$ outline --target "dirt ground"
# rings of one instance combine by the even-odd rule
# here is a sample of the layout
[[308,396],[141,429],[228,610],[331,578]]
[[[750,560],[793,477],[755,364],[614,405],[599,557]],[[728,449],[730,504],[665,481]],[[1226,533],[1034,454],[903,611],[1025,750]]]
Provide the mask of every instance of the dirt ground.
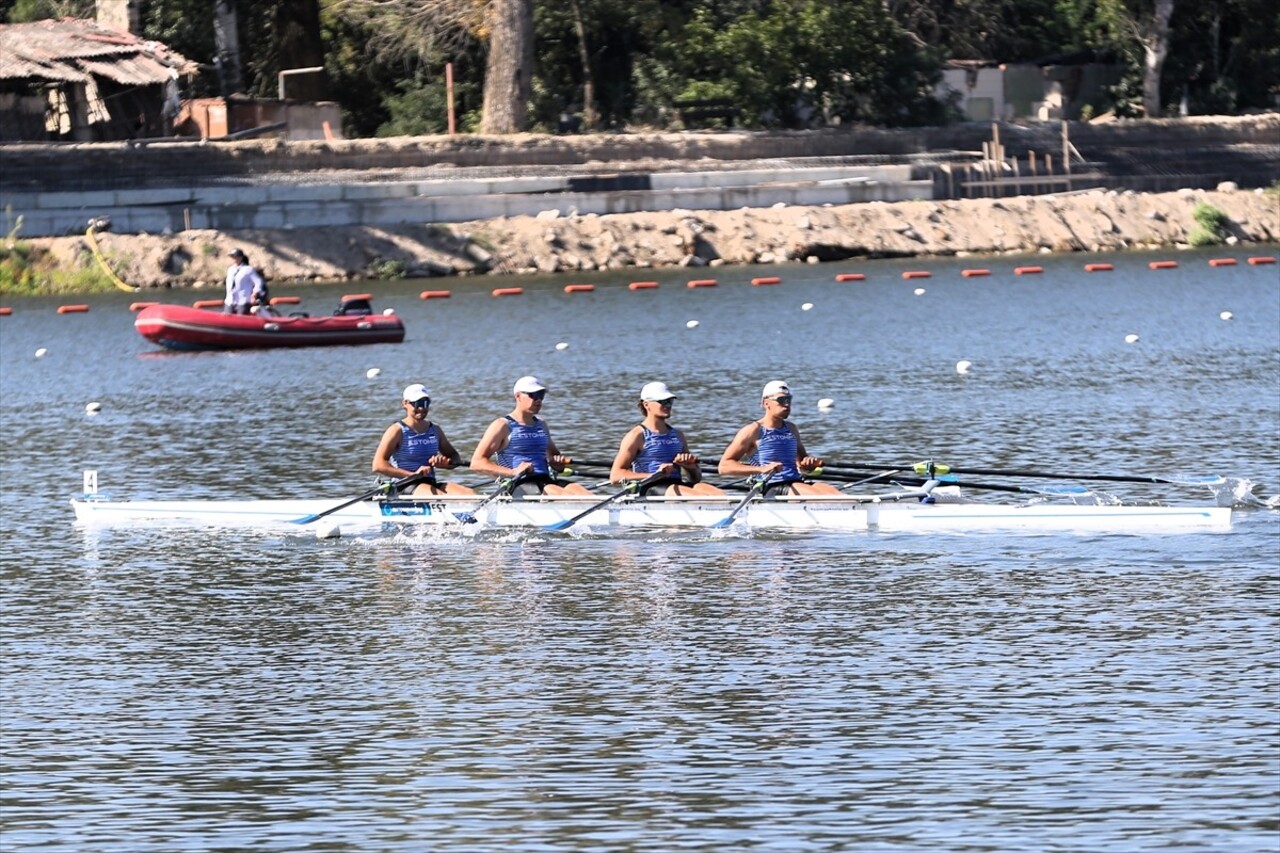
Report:
[[[1067,195],[955,201],[881,202],[836,206],[564,216],[560,211],[446,225],[409,225],[393,228],[358,227],[236,232],[192,231],[169,235],[98,234],[103,255],[122,280],[142,288],[221,287],[231,248],[242,248],[271,281],[292,283],[372,278],[531,273],[835,261],[866,257],[1105,251],[1185,245],[1196,224],[1192,213],[1201,202],[1216,207],[1230,219],[1230,242],[1280,243],[1280,197],[1272,193],[1224,189],[1216,191],[1184,190],[1156,195],[1094,190]],[[65,269],[96,264],[85,236],[30,239]]]

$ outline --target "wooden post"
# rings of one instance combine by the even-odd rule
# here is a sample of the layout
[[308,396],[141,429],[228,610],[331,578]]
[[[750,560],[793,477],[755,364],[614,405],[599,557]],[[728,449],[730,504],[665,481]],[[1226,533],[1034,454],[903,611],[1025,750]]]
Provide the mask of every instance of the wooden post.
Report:
[[1070,148],[1069,135],[1069,128],[1067,120],[1063,119],[1061,123],[1061,129],[1063,149],[1063,168],[1066,179],[1066,188],[1068,192],[1072,190],[1071,173]]
[[450,136],[455,134],[454,86],[453,81],[453,65],[450,61],[445,68],[446,84],[447,106],[447,129]]
[[1048,184],[1051,193],[1053,190],[1054,184],[1051,179],[1053,175],[1052,155],[1046,152],[1044,155],[1044,162],[1045,176],[1049,179]]
[[1036,152],[1033,150],[1028,150],[1028,176],[1034,180],[1031,185],[1032,189],[1032,194],[1040,194],[1040,187],[1037,179],[1036,158]]

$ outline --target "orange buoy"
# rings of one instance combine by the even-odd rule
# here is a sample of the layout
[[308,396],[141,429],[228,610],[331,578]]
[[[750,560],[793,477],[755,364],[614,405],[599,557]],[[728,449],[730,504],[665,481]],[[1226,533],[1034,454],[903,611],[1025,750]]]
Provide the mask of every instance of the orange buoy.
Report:
[[1085,271],[1090,272],[1113,271],[1113,265],[1106,263],[1092,263],[1084,265]]
[[224,304],[224,300],[198,300],[192,303],[193,307],[203,309],[218,307],[222,307]]
[[865,280],[865,275],[860,273],[851,273],[849,274],[838,274],[834,277],[836,282],[841,282],[860,281]]
[[420,292],[420,299],[424,300],[438,298],[450,298],[452,292],[448,290],[428,290]]
[[343,302],[355,300],[372,300],[373,296],[371,293],[358,293],[356,294],[348,294],[341,297],[341,301]]
[[89,306],[84,304],[72,304],[70,305],[63,305],[58,307],[57,314],[84,313],[89,311]]
[[7,316],[12,315],[13,311],[12,307],[0,307],[0,316]]
[[129,309],[131,312],[135,312],[160,304],[153,301],[140,301],[138,302],[134,302],[129,305]]
[[1019,266],[1014,269],[1015,275],[1038,274],[1043,273],[1043,267],[1039,266]]
[[658,282],[652,281],[636,281],[629,284],[627,289],[634,291],[652,289],[657,289],[659,285]]
[[1248,258],[1248,263],[1251,265],[1255,265],[1276,264],[1276,258],[1267,256],[1257,256]]
[[1208,260],[1208,264],[1210,267],[1233,266],[1237,265],[1237,260],[1234,258],[1216,258]]
[[717,279],[699,279],[697,280],[691,280],[687,282],[687,288],[691,288],[714,287],[718,285]]
[[1177,261],[1153,261],[1148,264],[1149,269],[1155,270],[1164,269],[1171,269],[1179,267]]
[[991,274],[989,269],[964,269],[962,272],[962,276],[966,278],[973,277],[989,276]]
[[594,284],[571,284],[564,287],[564,293],[592,292],[596,289]]
[[751,279],[751,284],[754,286],[775,285],[780,283],[781,281],[780,277],[759,277]]
[[901,274],[903,279],[916,279],[929,278],[931,277],[931,273],[927,271],[905,271]]
[[491,295],[495,297],[504,296],[521,295],[523,292],[523,288],[519,287],[510,287],[506,288],[497,288],[491,291]]
[[278,305],[283,305],[300,304],[302,298],[298,296],[277,296],[269,299],[269,304],[273,306]]

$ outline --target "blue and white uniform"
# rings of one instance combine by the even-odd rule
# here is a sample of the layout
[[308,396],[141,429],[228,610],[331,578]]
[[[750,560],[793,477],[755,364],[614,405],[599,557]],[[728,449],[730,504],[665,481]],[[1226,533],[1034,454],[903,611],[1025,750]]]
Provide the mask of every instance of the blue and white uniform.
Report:
[[510,430],[507,446],[493,457],[498,464],[513,469],[526,462],[531,462],[533,474],[550,478],[550,471],[548,459],[548,449],[549,435],[545,425],[540,419],[531,425],[525,425],[508,415],[506,419]]
[[424,432],[418,432],[400,420],[401,438],[399,446],[390,458],[391,464],[405,471],[416,471],[422,466],[430,464],[429,460],[441,451],[436,425],[430,424]]
[[[664,464],[672,463],[676,455],[684,452],[683,444],[679,435],[673,428],[663,434],[641,425],[644,436],[643,446],[630,466],[634,472],[650,474],[655,472]],[[674,479],[679,479],[678,473]]]
[[804,480],[797,464],[798,449],[796,436],[785,422],[781,428],[772,429],[760,424],[760,433],[757,443],[757,450],[748,464],[762,466],[777,462],[781,463],[782,467],[770,480],[770,488]]

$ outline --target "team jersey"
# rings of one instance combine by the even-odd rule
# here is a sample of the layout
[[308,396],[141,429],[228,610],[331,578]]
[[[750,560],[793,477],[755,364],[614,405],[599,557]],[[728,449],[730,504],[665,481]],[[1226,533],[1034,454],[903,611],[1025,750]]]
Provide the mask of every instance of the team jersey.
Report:
[[499,465],[514,469],[525,462],[532,463],[534,474],[549,474],[548,452],[549,434],[544,424],[540,419],[531,425],[523,425],[510,416],[506,416],[510,432],[507,447],[494,456]]
[[765,465],[775,462],[782,463],[782,468],[771,478],[775,482],[794,482],[803,479],[797,464],[798,446],[796,436],[785,422],[782,428],[774,429],[768,428],[761,424],[756,453],[748,464],[757,465]]

